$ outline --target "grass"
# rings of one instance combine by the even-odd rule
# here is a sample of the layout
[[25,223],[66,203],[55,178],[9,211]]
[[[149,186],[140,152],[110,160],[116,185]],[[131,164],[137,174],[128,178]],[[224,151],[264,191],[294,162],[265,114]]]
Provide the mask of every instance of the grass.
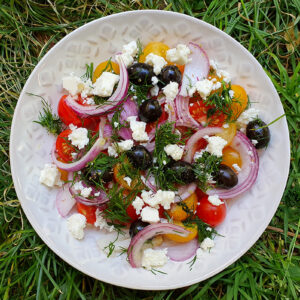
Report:
[[[299,242],[300,210],[300,152],[299,145],[300,103],[299,22],[300,0],[276,0],[252,1],[240,0],[173,1],[137,0],[133,1],[41,0],[0,0],[0,186],[0,299],[175,299],[298,299],[300,292]],[[37,63],[52,46],[69,32],[90,21],[103,16],[127,10],[152,8],[176,11],[191,15],[214,25],[234,37],[255,56],[262,65],[274,84],[281,98],[287,117],[291,140],[291,168],[286,190],[279,207],[268,228],[259,240],[242,258],[219,274],[203,282],[178,290],[155,292],[145,292],[116,287],[93,279],[72,268],[49,250],[33,230],[22,211],[13,186],[9,163],[9,142],[10,126],[15,106],[24,83]]]

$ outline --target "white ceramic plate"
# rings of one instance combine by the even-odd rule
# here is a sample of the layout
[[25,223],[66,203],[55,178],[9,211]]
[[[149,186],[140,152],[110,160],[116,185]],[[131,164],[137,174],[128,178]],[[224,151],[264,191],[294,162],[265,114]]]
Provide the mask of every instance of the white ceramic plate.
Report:
[[124,256],[107,259],[97,248],[96,241],[104,236],[102,232],[89,228],[83,241],[78,241],[72,238],[67,231],[65,220],[59,216],[55,207],[56,190],[51,190],[39,184],[39,174],[45,163],[51,161],[50,152],[54,139],[40,126],[34,123],[41,109],[40,99],[26,94],[31,93],[43,96],[56,109],[58,101],[62,93],[62,77],[72,72],[82,76],[86,63],[98,63],[109,58],[126,43],[139,38],[144,45],[151,41],[162,41],[170,46],[191,41],[201,44],[210,58],[215,60],[232,75],[233,82],[242,85],[246,90],[254,104],[261,112],[262,119],[268,123],[284,113],[280,100],[271,82],[260,65],[250,53],[237,42],[225,33],[206,23],[185,15],[161,11],[134,11],[105,17],[85,25],[68,35],[49,51],[36,67],[29,78],[20,96],[14,115],[11,134],[10,154],[13,179],[17,193],[27,217],[38,234],[55,253],[75,268],[95,278],[112,284],[130,288],[154,290],[171,289],[190,285],[205,279],[221,271],[239,258],[254,244],[263,232],[273,216],[282,197],[288,175],[290,155],[288,130],[286,120],[282,119],[271,126],[271,142],[267,149],[260,154],[260,167],[257,181],[251,190],[241,197],[230,202],[227,218],[217,231],[225,237],[216,237],[216,247],[198,259],[191,271],[186,263],[169,262],[162,270],[167,273],[154,275],[147,270],[131,268]]

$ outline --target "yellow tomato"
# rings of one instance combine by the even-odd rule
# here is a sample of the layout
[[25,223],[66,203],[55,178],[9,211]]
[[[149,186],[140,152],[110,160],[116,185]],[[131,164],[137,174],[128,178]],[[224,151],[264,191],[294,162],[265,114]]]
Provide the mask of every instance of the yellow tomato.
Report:
[[161,42],[151,42],[147,44],[143,50],[143,54],[139,57],[139,62],[145,62],[147,55],[151,53],[161,56],[166,60],[166,53],[169,48],[167,45]]
[[215,135],[222,138],[227,141],[227,145],[229,145],[232,141],[235,135],[237,130],[236,125],[235,123],[229,123],[227,128],[223,128],[223,131]]
[[228,166],[234,170],[237,174],[237,172],[233,166],[235,164],[237,164],[241,169],[242,165],[242,161],[239,152],[238,152],[234,149],[232,147],[228,146],[223,149],[222,158],[222,164],[224,164]]
[[231,89],[234,93],[233,98],[233,102],[231,106],[232,112],[232,120],[236,120],[239,116],[246,108],[248,104],[248,97],[246,92],[243,87],[242,87],[238,85],[231,85]]
[[126,181],[123,179],[127,176],[124,174],[121,175],[120,172],[123,164],[119,163],[117,164],[116,164],[113,170],[114,176],[115,181],[121,185],[124,188],[128,190],[132,190],[136,188],[138,188],[137,187],[139,183],[137,179],[132,180],[132,181],[129,185],[127,181]]
[[188,208],[191,212],[195,212],[196,211],[198,199],[196,193],[192,193],[189,197],[182,201],[182,203],[184,204],[182,205],[178,204],[175,203],[171,205],[171,209],[167,211],[168,215],[174,220],[178,221],[182,221],[186,219],[189,215],[183,208],[183,205]]
[[100,75],[105,71],[109,72],[113,71],[117,74],[119,74],[119,65],[116,63],[112,61],[104,61],[99,64],[94,71],[92,81],[95,82]]
[[179,243],[185,243],[190,241],[196,237],[198,233],[197,226],[196,224],[189,224],[189,226],[185,226],[182,222],[176,221],[174,221],[173,224],[176,225],[180,226],[189,231],[191,232],[186,236],[184,237],[179,235],[173,234],[166,234],[164,235],[166,238]]

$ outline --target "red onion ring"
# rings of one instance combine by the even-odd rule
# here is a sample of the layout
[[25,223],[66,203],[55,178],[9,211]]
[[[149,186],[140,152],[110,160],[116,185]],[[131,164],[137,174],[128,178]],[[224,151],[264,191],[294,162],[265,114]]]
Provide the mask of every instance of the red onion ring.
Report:
[[129,83],[128,73],[125,65],[121,57],[119,62],[120,70],[120,77],[118,85],[115,91],[112,95],[106,102],[108,104],[100,105],[94,105],[84,106],[75,101],[72,97],[67,97],[66,102],[80,117],[84,117],[93,115],[94,116],[104,114],[116,108],[124,98],[127,94]]
[[245,192],[251,188],[255,182],[258,174],[259,166],[259,159],[258,154],[256,149],[246,135],[238,131],[232,142],[230,146],[239,152],[243,163],[241,172],[238,175],[238,184],[232,188],[228,190],[218,188],[207,191],[207,195],[212,195],[217,194],[220,198],[224,199],[228,199],[236,197]]
[[186,199],[192,195],[195,191],[197,187],[196,182],[195,184],[194,182],[187,185],[180,186],[178,190],[178,195],[176,195],[175,199],[175,203],[181,202],[182,201]]
[[176,126],[182,126],[196,128],[202,128],[202,126],[190,115],[189,108],[189,97],[185,97],[178,95],[175,100],[176,105],[177,115]]
[[146,186],[152,191],[155,193],[157,192],[156,186],[155,183],[155,179],[153,175],[148,173],[147,175],[146,173],[146,177],[143,177],[142,175],[141,179],[145,186]]
[[152,238],[157,235],[162,234],[166,234],[170,233],[179,235],[183,236],[187,236],[189,233],[189,231],[180,226],[172,224],[166,223],[158,223],[149,225],[142,230],[133,237],[130,244],[128,248],[128,256],[129,262],[133,268],[137,268],[142,266],[142,255],[141,251],[142,247],[146,241]]
[[206,135],[214,135],[218,133],[222,132],[223,129],[219,127],[206,127],[199,130],[191,136],[186,145],[185,148],[186,153],[184,157],[184,161],[191,163],[192,163],[195,152],[196,152],[197,142]]
[[69,185],[67,182],[58,192],[56,198],[56,207],[59,213],[62,217],[66,217],[73,207],[76,202],[74,198],[72,196],[69,191]]
[[190,59],[191,57],[192,61],[186,64],[184,72],[181,86],[180,95],[185,97],[188,96],[187,90],[189,86],[194,86],[194,84],[198,81],[207,77],[209,73],[210,66],[208,57],[206,53],[199,45],[192,42],[190,42],[189,47],[192,53],[191,52]]
[[186,243],[178,243],[171,241],[165,241],[162,246],[162,247],[167,248],[167,255],[172,261],[181,262],[191,258],[191,257],[195,256],[198,248],[199,248],[199,244],[197,238],[194,239]]

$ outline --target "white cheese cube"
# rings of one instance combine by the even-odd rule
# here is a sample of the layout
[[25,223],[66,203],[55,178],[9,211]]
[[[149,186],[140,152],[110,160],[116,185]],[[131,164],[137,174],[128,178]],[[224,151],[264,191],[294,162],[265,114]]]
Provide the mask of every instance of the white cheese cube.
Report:
[[195,84],[195,88],[201,97],[205,100],[210,94],[213,88],[213,82],[207,79],[203,79],[205,80],[197,81]]
[[201,248],[206,251],[212,248],[212,246],[213,248],[215,244],[213,240],[207,237],[207,238],[204,239],[200,245]]
[[120,142],[118,142],[118,148],[120,152],[122,152],[130,150],[133,146],[134,143],[132,139],[128,139]]
[[153,70],[156,75],[158,75],[161,71],[162,69],[167,63],[164,58],[155,54],[151,53],[149,54],[148,54],[145,60],[145,63],[150,65],[153,66]]
[[241,113],[241,114],[238,118],[236,123],[239,129],[240,128],[245,128],[249,122],[255,120],[258,116],[259,112],[260,111],[255,108],[250,108]]
[[205,136],[207,137],[203,137],[207,140],[208,144],[205,150],[206,151],[213,155],[218,156],[216,157],[221,157],[223,148],[227,145],[227,141],[220,137],[216,136],[211,136],[213,137]]
[[131,42],[125,45],[124,46],[123,44],[122,53],[126,53],[133,57],[137,54],[138,49],[136,41],[131,41]]
[[81,193],[80,193],[82,197],[88,198],[90,195],[92,191],[92,188],[90,187],[84,187],[81,191]]
[[132,203],[132,204],[136,211],[136,214],[139,215],[144,205],[144,201],[139,197],[137,196],[133,202]]
[[60,178],[61,174],[55,164],[45,164],[44,168],[45,169],[41,170],[40,175],[39,182],[49,187],[60,186],[62,186],[63,182]]
[[159,214],[158,210],[157,209],[152,207],[147,206],[143,208],[141,212],[142,221],[150,223],[158,223],[160,221]]
[[208,200],[212,205],[217,206],[218,206],[224,203],[219,197],[218,195],[212,195],[208,197]]
[[74,214],[67,219],[67,226],[69,231],[73,237],[80,240],[83,239],[84,235],[84,230],[83,230],[86,226],[86,218],[84,215],[77,213],[75,214]]
[[175,202],[175,192],[173,191],[166,191],[158,190],[155,196],[155,198],[159,199],[159,203],[165,208],[163,209],[170,209],[170,205]]
[[175,144],[170,144],[164,147],[164,151],[165,151],[167,155],[171,156],[173,159],[177,161],[181,159],[184,152],[184,149],[181,147]]
[[168,259],[167,255],[167,250],[166,248],[162,250],[154,250],[151,248],[149,248],[144,250],[142,260],[142,266],[148,270],[150,270],[153,268],[161,267],[165,265],[167,263]]
[[184,65],[191,61],[192,60],[188,57],[191,52],[191,50],[186,45],[182,44],[178,44],[176,47],[176,48],[169,49],[166,53],[166,59],[171,62],[175,63],[179,65]]
[[70,140],[72,145],[73,145],[79,148],[77,149],[83,149],[89,142],[88,134],[88,130],[85,128],[81,128],[83,127],[78,128],[72,124],[71,123],[70,128],[72,131],[68,136],[68,140]]
[[177,82],[171,82],[163,88],[163,92],[166,97],[166,100],[169,101],[173,101],[176,97],[178,93],[179,89],[179,86]]
[[120,76],[112,73],[110,72],[103,72],[93,85],[93,88],[92,93],[95,95],[102,97],[108,97],[112,95],[113,89],[116,83],[118,83],[119,79]]
[[148,141],[149,139],[149,137],[146,131],[145,132],[146,126],[146,122],[136,121],[136,116],[131,116],[127,118],[127,120],[130,124],[130,128],[132,131],[132,136],[134,140],[142,142],[144,141]]

